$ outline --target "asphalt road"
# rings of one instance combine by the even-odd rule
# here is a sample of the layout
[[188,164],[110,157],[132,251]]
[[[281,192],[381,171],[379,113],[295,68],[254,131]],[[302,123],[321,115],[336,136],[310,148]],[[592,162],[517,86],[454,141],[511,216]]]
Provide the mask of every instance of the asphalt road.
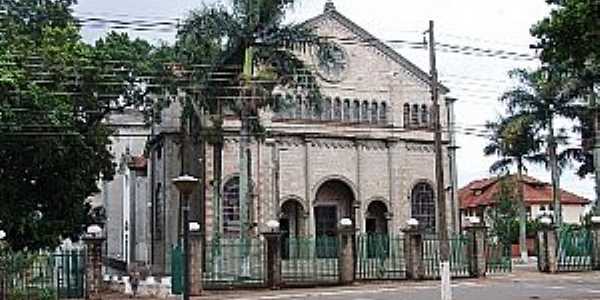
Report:
[[[575,299],[579,300],[594,299],[600,299],[600,272],[548,274],[541,274],[530,269],[518,269],[511,274],[491,276],[484,279],[458,280],[453,281],[453,300],[500,300],[513,299],[517,300],[544,299],[566,300]],[[284,290],[276,291],[239,291],[235,293],[214,294],[196,299],[260,300],[301,299],[353,300],[425,300],[440,299],[439,290],[439,282],[434,281],[416,282],[401,281],[403,282],[393,282],[362,284],[349,287],[342,287]]]

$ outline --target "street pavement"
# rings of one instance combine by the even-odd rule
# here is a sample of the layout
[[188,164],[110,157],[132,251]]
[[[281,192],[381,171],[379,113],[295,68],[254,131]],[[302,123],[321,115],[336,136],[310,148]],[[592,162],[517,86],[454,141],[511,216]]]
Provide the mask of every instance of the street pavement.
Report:
[[[505,300],[509,299],[522,300],[538,299],[569,300],[588,300],[595,299],[600,300],[600,272],[565,273],[555,274],[542,274],[536,271],[531,265],[527,267],[518,267],[510,274],[493,275],[482,279],[467,279],[453,280],[453,300]],[[299,299],[351,300],[425,300],[440,299],[438,281],[413,282],[409,281],[397,281],[399,282],[362,283],[351,286],[322,288],[298,289],[285,289],[276,291],[254,290],[214,292],[208,292],[205,296],[192,298],[196,300],[211,300],[215,299],[240,300],[268,300]]]

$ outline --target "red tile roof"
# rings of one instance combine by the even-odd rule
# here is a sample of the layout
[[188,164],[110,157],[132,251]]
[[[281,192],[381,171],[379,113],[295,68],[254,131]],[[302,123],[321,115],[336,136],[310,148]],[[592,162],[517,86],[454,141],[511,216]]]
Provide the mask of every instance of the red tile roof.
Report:
[[[494,196],[498,191],[500,187],[500,177],[493,177],[484,179],[475,180],[459,190],[458,194],[461,209],[469,208],[473,208],[481,206],[489,206],[495,201]],[[543,182],[531,177],[524,175],[522,181],[524,184],[524,193],[525,203],[530,204],[552,203],[552,189],[551,184]],[[567,205],[581,205],[590,204],[590,200],[561,189],[561,203]],[[513,179],[515,175],[509,175]]]

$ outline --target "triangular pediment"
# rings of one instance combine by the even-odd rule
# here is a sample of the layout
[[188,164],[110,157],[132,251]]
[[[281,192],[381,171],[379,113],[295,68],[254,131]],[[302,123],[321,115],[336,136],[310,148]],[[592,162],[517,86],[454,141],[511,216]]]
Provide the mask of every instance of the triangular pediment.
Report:
[[[356,42],[367,45],[376,49],[389,59],[397,64],[416,78],[421,81],[427,84],[431,84],[431,79],[428,73],[424,71],[377,38],[337,11],[331,2],[328,2],[325,9],[324,13],[321,14],[302,23],[302,26],[310,28],[317,28],[327,22],[333,21],[344,27],[348,31],[355,35],[355,41],[344,41],[349,43]],[[440,84],[440,93],[446,93],[450,92],[448,88]]]

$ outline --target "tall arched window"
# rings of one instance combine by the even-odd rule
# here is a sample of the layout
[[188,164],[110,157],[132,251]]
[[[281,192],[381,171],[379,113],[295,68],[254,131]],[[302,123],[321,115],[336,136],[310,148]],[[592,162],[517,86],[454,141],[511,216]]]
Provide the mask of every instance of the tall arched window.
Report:
[[296,96],[296,102],[295,118],[297,119],[301,119],[303,116],[303,112],[304,104],[302,95],[298,94]]
[[435,232],[435,209],[434,192],[432,187],[427,183],[418,183],[413,189],[411,195],[411,217],[417,219],[422,226],[427,230],[431,232]]
[[427,105],[423,104],[421,107],[421,126],[426,127],[428,126],[429,122],[429,113]]
[[405,128],[409,128],[410,126],[410,105],[408,104],[404,104],[403,109],[403,123]]
[[325,98],[322,105],[322,120],[331,120],[331,106],[332,106],[330,98]]
[[419,112],[419,106],[418,104],[414,104],[412,107],[411,116],[411,125],[417,127],[419,124],[419,117],[420,119]]
[[362,105],[361,116],[361,122],[369,122],[370,118],[369,111],[369,103],[366,101],[364,101]]
[[343,111],[343,121],[349,121],[351,116],[351,112],[350,101],[347,99],[344,100]]
[[353,106],[352,117],[352,121],[355,122],[359,122],[360,120],[360,102],[356,100],[355,99]]
[[342,104],[340,99],[338,98],[336,98],[334,102],[334,120],[336,120],[338,121],[342,119]]
[[387,104],[384,102],[382,102],[379,109],[379,122],[382,124],[387,124]]
[[376,102],[372,102],[371,107],[371,123],[376,124],[378,121],[378,103]]
[[239,236],[240,232],[240,216],[239,193],[239,177],[237,176],[232,178],[227,181],[223,188],[223,195],[222,199],[223,203],[222,207],[223,211],[222,215],[223,221],[223,232],[224,236],[229,237],[235,237]]

